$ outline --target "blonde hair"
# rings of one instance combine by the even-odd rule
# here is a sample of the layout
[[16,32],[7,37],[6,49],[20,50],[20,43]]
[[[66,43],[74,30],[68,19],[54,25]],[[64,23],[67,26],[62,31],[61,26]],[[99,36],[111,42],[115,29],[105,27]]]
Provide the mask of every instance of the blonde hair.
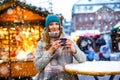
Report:
[[[46,28],[43,35],[43,39],[45,43],[45,48],[47,51],[50,47],[51,46],[50,42],[49,29],[50,28]],[[62,28],[60,26],[60,36],[64,36],[64,34]]]

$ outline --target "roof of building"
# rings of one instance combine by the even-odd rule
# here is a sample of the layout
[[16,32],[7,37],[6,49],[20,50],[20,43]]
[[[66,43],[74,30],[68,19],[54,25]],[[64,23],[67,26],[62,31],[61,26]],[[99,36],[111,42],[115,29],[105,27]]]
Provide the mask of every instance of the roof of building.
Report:
[[80,13],[94,13],[102,9],[105,9],[106,6],[106,10],[111,11],[120,11],[119,4],[120,6],[120,0],[79,0],[73,5],[73,9],[72,10],[74,11],[71,11],[75,14]]
[[51,13],[46,10],[47,9],[41,8],[37,8],[39,7],[29,5],[23,2],[21,2],[17,0],[3,0],[5,1],[1,1],[0,4],[0,12],[4,12],[5,11],[9,8],[13,8],[17,6],[21,6],[19,7],[30,10],[38,14],[44,16],[46,16]]
[[75,4],[75,5],[79,5],[90,4],[101,4],[114,3],[120,3],[120,0],[78,0]]

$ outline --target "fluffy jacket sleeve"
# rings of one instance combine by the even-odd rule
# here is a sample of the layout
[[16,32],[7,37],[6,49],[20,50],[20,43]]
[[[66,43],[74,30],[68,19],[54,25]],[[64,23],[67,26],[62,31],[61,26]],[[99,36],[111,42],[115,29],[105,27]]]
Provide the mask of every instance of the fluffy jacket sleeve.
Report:
[[37,46],[36,51],[34,63],[36,67],[39,71],[43,70],[50,61],[52,57],[52,55],[51,55],[45,50],[43,46],[44,46],[43,42],[41,41],[39,41]]
[[84,62],[88,59],[87,58],[86,54],[82,51],[81,51],[77,45],[70,36],[67,36],[67,38],[68,38],[72,41],[77,52],[75,53],[77,54],[73,54],[75,61],[76,59],[78,63]]
[[74,54],[73,54],[75,59],[80,63],[81,62],[85,62],[87,59],[85,53],[79,49],[79,47],[75,44],[77,43],[74,43],[74,47],[75,47],[77,52]]

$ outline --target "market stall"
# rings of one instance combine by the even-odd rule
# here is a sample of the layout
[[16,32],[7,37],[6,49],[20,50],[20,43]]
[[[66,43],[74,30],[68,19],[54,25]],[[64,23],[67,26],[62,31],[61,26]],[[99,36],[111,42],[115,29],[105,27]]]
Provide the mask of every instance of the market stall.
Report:
[[115,52],[120,52],[120,25],[116,27],[114,27],[111,31],[112,43],[112,51]]
[[45,22],[45,18],[48,14],[52,14],[50,12],[46,11],[42,11],[42,8],[38,8],[30,5],[28,5],[22,2],[20,2],[16,0],[4,0],[0,5],[0,77],[22,77],[33,76],[37,73],[37,69],[34,66],[33,60],[34,58],[35,50],[38,41],[41,37]]

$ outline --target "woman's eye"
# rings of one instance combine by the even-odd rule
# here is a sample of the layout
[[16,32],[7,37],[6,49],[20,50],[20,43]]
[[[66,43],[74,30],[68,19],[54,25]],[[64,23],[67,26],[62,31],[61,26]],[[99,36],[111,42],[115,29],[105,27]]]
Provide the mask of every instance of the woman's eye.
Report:
[[59,23],[55,22],[56,23],[52,23],[48,24],[52,26],[53,25],[59,25]]
[[59,23],[56,23],[56,25],[59,25]]
[[54,24],[51,23],[48,25],[52,26]]

